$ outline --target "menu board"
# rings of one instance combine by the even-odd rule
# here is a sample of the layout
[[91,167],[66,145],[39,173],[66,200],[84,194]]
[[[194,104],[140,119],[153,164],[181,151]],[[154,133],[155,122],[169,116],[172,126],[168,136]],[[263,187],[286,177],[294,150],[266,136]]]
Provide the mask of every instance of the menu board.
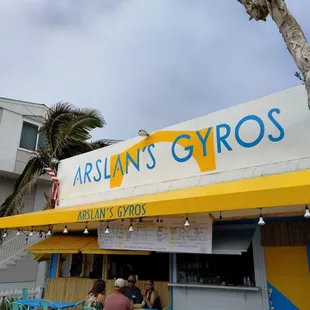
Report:
[[[98,229],[98,239],[99,247],[103,249],[133,250],[180,253],[212,253],[212,219],[208,214],[205,217],[190,219],[190,227],[184,227],[185,218],[154,219],[152,218],[143,219],[142,221],[136,220],[132,222],[133,231],[129,233],[130,221],[115,221],[108,224],[105,221],[100,223]],[[107,226],[109,224],[109,233],[105,233]]]

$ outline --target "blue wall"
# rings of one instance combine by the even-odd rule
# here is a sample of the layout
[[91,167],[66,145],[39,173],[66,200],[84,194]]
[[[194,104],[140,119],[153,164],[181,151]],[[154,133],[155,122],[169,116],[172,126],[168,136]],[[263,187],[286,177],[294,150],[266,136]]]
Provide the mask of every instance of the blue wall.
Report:
[[59,254],[52,254],[50,262],[49,270],[48,275],[49,278],[56,278],[57,276],[58,263],[59,259]]

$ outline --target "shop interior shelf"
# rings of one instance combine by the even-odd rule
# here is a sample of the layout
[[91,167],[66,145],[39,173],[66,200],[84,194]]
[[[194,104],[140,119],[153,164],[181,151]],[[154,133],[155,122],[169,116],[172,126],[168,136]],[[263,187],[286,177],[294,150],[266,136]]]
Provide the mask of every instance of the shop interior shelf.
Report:
[[169,283],[168,286],[173,287],[195,288],[208,289],[213,289],[230,290],[249,291],[260,291],[260,288],[258,287],[237,286],[232,286],[216,285],[202,284],[196,283],[198,284],[174,283]]

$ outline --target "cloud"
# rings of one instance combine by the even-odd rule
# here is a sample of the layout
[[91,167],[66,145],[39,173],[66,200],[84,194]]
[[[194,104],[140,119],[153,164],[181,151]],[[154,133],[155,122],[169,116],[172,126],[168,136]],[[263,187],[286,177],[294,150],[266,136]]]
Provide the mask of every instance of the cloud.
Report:
[[[275,25],[270,21],[266,23],[249,22],[243,7],[237,1],[199,0],[94,0],[90,1],[74,0],[28,0],[22,1],[1,0],[0,5],[0,96],[43,103],[50,105],[60,100],[69,101],[75,105],[98,108],[106,118],[108,125],[104,130],[96,131],[93,138],[116,138],[125,139],[135,136],[140,127],[151,131],[290,87],[300,84],[292,74],[297,70]],[[306,12],[310,11],[310,4],[289,0],[288,4],[307,34],[310,35],[310,23]]]

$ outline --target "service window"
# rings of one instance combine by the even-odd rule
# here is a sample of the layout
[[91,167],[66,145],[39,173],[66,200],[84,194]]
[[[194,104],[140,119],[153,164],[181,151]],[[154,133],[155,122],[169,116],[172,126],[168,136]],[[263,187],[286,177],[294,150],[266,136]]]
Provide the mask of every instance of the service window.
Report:
[[129,275],[135,275],[140,280],[168,281],[169,281],[169,253],[157,253],[153,252],[149,255],[108,255],[108,279],[121,278],[127,279]]

